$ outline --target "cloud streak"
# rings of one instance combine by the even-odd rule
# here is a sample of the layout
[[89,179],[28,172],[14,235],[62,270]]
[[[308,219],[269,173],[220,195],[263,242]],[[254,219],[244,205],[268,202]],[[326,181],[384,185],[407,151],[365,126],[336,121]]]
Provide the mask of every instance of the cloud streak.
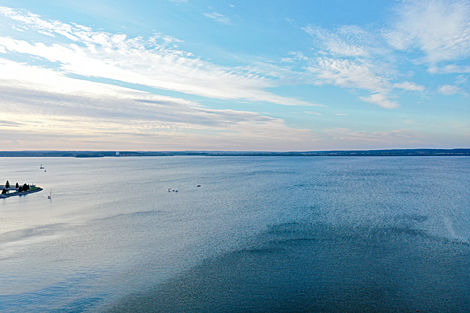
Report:
[[205,16],[216,21],[226,25],[230,25],[230,19],[227,17],[221,14],[216,12],[211,12],[213,13],[204,13]]
[[[120,137],[118,144],[137,147],[139,143],[160,150],[164,147],[156,145],[154,140],[165,141],[167,149],[183,149],[185,144],[191,146],[190,139],[196,136],[200,139],[199,148],[212,148],[216,141],[226,137],[235,145],[240,146],[255,134],[259,141],[265,141],[266,148],[278,139],[289,145],[288,138],[297,137],[298,143],[313,140],[312,132],[305,130],[289,129],[282,120],[264,116],[256,113],[226,109],[222,110],[207,109],[192,101],[171,97],[161,96],[110,85],[69,78],[52,70],[27,65],[11,61],[0,60],[0,86],[2,119],[11,123],[0,122],[0,131],[4,134],[10,133],[3,147],[14,144],[14,137],[24,142],[28,137],[31,145],[33,139],[25,134],[43,135],[45,139],[60,134],[60,144],[72,147],[77,143],[101,146],[104,141],[112,150],[112,134]],[[42,149],[54,149],[56,143],[44,140]],[[217,135],[197,135],[198,132],[216,131]],[[184,139],[176,145],[175,138]],[[17,73],[12,78],[9,73]],[[174,138],[173,144],[169,138]]]
[[229,68],[215,65],[194,57],[189,53],[176,49],[177,40],[170,37],[164,37],[158,34],[148,40],[141,38],[128,38],[124,35],[114,35],[104,32],[93,31],[89,28],[77,25],[71,25],[55,21],[47,21],[31,13],[0,7],[0,13],[14,20],[21,22],[23,28],[40,33],[52,38],[59,36],[66,37],[71,43],[64,43],[58,40],[50,44],[40,43],[32,43],[7,37],[0,37],[0,50],[43,58],[55,64],[59,70],[71,74],[75,74],[87,77],[105,78],[129,83],[137,84],[211,98],[269,102],[282,105],[296,105],[309,106],[314,104],[292,98],[286,98],[263,90],[267,88],[274,87],[276,83],[262,73],[242,68]]
[[461,90],[458,86],[452,85],[443,85],[438,88],[438,92],[444,95],[454,95],[461,92]]

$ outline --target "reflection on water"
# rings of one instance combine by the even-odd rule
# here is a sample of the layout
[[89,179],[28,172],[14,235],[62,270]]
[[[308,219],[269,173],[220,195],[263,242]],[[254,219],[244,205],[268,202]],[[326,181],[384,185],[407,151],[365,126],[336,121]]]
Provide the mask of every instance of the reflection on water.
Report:
[[[343,311],[352,312],[443,311],[462,312],[469,307],[469,290],[470,223],[469,214],[470,158],[461,157],[178,157],[85,159],[59,158],[0,158],[0,173],[11,181],[32,182],[44,188],[43,192],[22,197],[0,199],[0,311],[59,311],[63,312],[92,311],[237,312],[313,312]],[[53,200],[46,199],[50,189],[54,190]],[[46,165],[48,172],[39,171],[39,164]],[[168,188],[177,188],[179,192],[168,192]]]

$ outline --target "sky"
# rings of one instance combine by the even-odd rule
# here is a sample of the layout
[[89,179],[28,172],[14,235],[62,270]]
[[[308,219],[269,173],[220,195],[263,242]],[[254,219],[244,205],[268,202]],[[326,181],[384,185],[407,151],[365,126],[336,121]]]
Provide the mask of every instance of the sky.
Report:
[[464,148],[470,146],[470,0],[392,0],[388,1],[338,0],[242,0],[80,0],[0,0],[0,151],[25,150],[210,151],[307,151],[420,148]]

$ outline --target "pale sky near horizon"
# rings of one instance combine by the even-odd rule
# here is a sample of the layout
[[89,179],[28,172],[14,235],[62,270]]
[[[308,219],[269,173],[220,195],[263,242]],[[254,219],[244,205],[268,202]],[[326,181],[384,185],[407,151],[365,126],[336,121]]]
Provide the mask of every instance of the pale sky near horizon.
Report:
[[301,151],[359,149],[428,148],[462,148],[470,146],[470,0],[339,1],[195,0],[99,0],[63,1],[0,0],[0,150],[123,150],[157,151],[166,150]]

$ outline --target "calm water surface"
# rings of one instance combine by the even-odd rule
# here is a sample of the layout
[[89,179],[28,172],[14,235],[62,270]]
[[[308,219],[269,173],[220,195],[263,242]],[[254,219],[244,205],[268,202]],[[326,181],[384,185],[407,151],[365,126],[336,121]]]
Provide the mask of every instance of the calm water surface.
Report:
[[[0,158],[0,185],[8,179],[12,183],[34,183],[44,188],[43,192],[0,200],[0,312],[11,312],[417,312],[469,312],[470,306],[470,157],[146,157],[85,159],[65,158]],[[177,188],[179,192],[168,192],[168,188]],[[42,163],[48,172],[38,169]],[[52,200],[46,199],[52,189]]]

